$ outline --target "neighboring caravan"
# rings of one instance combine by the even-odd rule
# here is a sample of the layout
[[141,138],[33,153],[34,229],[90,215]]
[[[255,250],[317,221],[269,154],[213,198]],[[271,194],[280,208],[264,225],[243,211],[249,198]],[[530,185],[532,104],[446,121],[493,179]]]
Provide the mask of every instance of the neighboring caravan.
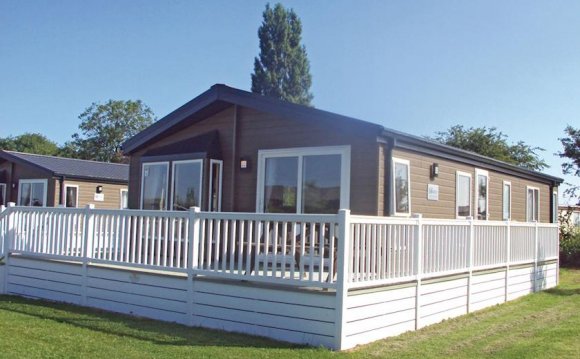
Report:
[[59,205],[69,207],[83,207],[91,202],[96,208],[107,209],[118,209],[127,207],[127,201],[128,165],[99,162],[0,150],[0,205],[5,205],[9,202],[14,202],[20,206],[41,206],[51,207]]
[[300,213],[336,213],[339,208],[348,208],[355,214],[386,216],[409,216],[414,212],[429,218],[451,219],[472,217],[477,219],[556,222],[557,189],[561,179],[515,166],[476,154],[436,143],[422,138],[383,128],[379,125],[307,107],[269,98],[221,85],[214,85],[210,89],[124,143],[124,152],[131,157],[129,208],[182,210],[194,205],[209,211]]

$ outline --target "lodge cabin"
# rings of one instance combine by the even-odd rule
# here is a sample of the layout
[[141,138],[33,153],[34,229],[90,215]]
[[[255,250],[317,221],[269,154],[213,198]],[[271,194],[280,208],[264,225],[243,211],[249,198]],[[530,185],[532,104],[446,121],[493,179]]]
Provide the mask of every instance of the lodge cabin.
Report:
[[117,164],[24,153],[4,150],[0,150],[0,205],[5,205],[9,202],[13,202],[20,206],[53,207],[59,206],[80,208],[92,203],[96,209],[118,209],[127,208],[128,189],[127,189],[129,166],[125,164]]
[[183,210],[196,205],[205,211],[287,213],[336,213],[341,208],[350,209],[353,214],[377,216],[409,216],[418,212],[426,218],[453,219],[504,220],[553,223],[557,221],[557,189],[561,179],[441,144],[416,136],[388,129],[376,124],[300,105],[293,104],[217,84],[127,141],[123,147],[125,154],[130,156],[129,207],[134,209]]

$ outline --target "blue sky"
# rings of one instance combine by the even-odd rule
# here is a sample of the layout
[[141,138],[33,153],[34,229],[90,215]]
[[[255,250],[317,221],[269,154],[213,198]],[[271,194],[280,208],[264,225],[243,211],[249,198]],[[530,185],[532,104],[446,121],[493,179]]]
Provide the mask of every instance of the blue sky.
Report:
[[[560,159],[553,154],[561,149],[558,139],[567,123],[580,127],[580,1],[281,1],[297,12],[303,23],[303,42],[307,49],[313,77],[314,105],[319,108],[382,124],[387,127],[419,135],[432,135],[455,124],[470,126],[496,126],[514,141],[518,140],[547,149],[542,155],[552,167],[544,172],[561,176]],[[77,130],[79,114],[93,102],[103,102],[109,99],[142,99],[160,118],[216,83],[249,90],[254,57],[258,54],[257,30],[266,1],[21,1],[3,0],[0,5],[0,137],[37,131],[62,144]],[[578,178],[566,177],[567,181],[578,183]]]

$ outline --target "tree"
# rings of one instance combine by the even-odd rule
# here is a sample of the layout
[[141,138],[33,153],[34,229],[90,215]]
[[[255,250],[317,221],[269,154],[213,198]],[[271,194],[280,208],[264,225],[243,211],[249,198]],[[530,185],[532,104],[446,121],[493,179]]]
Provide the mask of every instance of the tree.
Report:
[[311,82],[310,67],[305,47],[300,44],[302,28],[300,20],[292,9],[287,10],[279,3],[272,9],[268,3],[263,14],[263,21],[258,31],[260,43],[260,53],[254,62],[254,72],[252,76],[252,92],[304,105],[310,105],[313,97],[310,92]]
[[66,143],[62,151],[63,155],[84,159],[111,162],[123,162],[121,147],[122,143],[152,124],[155,119],[152,110],[140,101],[122,101],[110,100],[104,104],[93,103],[78,117],[81,121],[79,128],[83,134],[74,133],[72,141]]
[[507,141],[507,136],[494,127],[472,128],[465,129],[462,125],[456,125],[443,132],[437,132],[437,136],[432,139],[438,142],[493,158],[528,169],[538,171],[548,167],[544,160],[539,157],[537,151],[544,151],[543,148],[530,146],[521,141],[511,145]]
[[57,155],[59,152],[59,148],[57,144],[41,134],[37,133],[25,133],[16,137],[10,136],[0,139],[0,149],[45,155]]
[[[563,151],[557,154],[562,158],[567,158],[569,161],[562,164],[562,169],[564,174],[569,174],[580,177],[580,129],[576,129],[571,126],[567,126],[564,130],[567,136],[559,139],[561,142],[563,147]],[[571,186],[564,192],[571,198],[576,197],[580,191],[580,186],[569,184]],[[579,206],[580,204],[580,197],[579,199]]]

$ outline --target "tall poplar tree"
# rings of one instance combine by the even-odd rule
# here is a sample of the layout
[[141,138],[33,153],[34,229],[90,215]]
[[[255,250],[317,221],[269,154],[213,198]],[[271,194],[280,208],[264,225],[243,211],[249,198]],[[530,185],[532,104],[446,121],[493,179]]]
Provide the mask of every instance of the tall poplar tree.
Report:
[[301,21],[292,9],[286,9],[279,3],[272,8],[267,4],[263,16],[263,21],[258,31],[260,42],[260,54],[255,59],[252,77],[252,92],[296,103],[310,106],[313,97],[310,91],[311,82],[310,67],[305,48],[301,43],[301,34],[302,30]]

